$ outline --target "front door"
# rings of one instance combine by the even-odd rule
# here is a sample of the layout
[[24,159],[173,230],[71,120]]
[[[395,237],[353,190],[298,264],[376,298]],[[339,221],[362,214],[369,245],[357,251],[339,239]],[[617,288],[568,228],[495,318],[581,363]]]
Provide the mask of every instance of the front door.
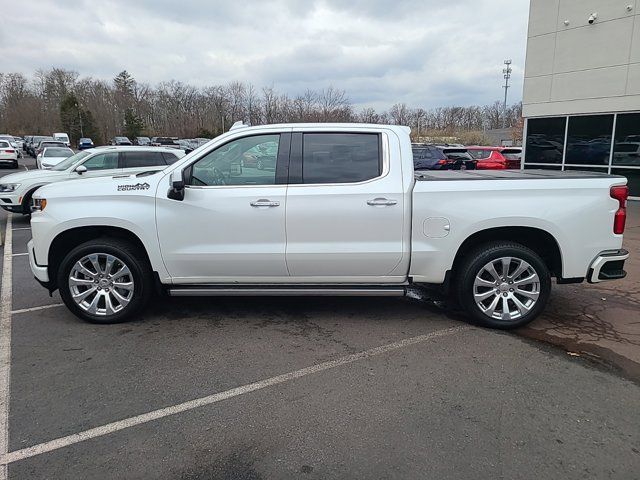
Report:
[[122,172],[122,171],[119,161],[119,152],[115,151],[108,151],[103,153],[97,154],[92,156],[81,164],[87,168],[87,171],[81,175],[80,175],[74,171],[70,173],[70,178],[73,179],[97,177],[116,175]]
[[156,208],[158,235],[164,263],[174,283],[264,283],[284,281],[288,275],[285,260],[286,165],[289,153],[290,134],[262,134],[237,138],[204,154],[185,170],[185,195],[182,201],[167,199],[166,190],[159,188]]

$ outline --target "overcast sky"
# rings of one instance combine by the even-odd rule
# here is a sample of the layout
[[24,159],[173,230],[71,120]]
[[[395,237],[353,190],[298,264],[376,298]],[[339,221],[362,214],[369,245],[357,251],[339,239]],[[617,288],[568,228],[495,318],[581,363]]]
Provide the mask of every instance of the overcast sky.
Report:
[[153,83],[173,79],[201,86],[226,83],[237,80],[253,83],[257,87],[270,86],[292,95],[332,85],[345,91],[356,105],[384,109],[395,103],[404,102],[413,107],[483,104],[502,98],[502,61],[510,57],[514,62],[510,103],[521,100],[529,0],[249,0],[239,1],[201,0],[29,0],[20,2],[6,0],[3,4],[0,20],[0,71],[18,71],[29,75],[39,68],[62,67],[78,71],[80,75],[109,79],[125,68],[139,81]]

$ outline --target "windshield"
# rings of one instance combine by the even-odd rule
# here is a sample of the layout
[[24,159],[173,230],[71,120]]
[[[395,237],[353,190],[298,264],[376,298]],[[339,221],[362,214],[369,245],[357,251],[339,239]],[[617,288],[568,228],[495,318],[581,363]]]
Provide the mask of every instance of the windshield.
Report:
[[86,151],[79,152],[56,165],[56,166],[51,169],[57,171],[62,171],[66,170],[74,165],[83,159],[91,153],[85,150]]

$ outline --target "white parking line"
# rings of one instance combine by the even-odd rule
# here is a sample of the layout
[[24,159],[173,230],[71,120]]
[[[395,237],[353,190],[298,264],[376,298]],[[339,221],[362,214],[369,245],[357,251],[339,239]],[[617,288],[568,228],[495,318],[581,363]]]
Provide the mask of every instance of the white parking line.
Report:
[[25,165],[22,166],[24,167],[27,172],[29,169],[26,165]]
[[52,304],[35,307],[26,308],[14,310],[11,312],[13,315],[31,312],[36,311],[53,308],[63,306],[65,305],[62,303],[58,303],[56,304]]
[[283,374],[225,391],[125,419],[80,432],[5,454],[0,460],[0,464],[8,464],[79,443],[85,441],[166,417],[223,401],[228,399],[287,382],[309,375],[324,371],[420,343],[439,337],[450,335],[472,328],[467,326],[460,326],[441,330],[373,348],[357,353]]
[[[12,282],[12,216],[8,214],[6,222],[5,240],[2,277],[2,286],[0,292],[0,457],[4,457],[8,451],[10,386],[11,338]],[[6,464],[0,464],[0,480],[6,480],[8,469]]]

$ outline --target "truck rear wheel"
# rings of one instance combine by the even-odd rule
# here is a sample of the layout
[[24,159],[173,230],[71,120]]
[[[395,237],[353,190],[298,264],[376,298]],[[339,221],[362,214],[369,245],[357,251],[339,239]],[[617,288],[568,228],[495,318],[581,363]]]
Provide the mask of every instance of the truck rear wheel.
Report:
[[152,293],[152,276],[151,269],[142,252],[129,242],[108,238],[89,241],[75,248],[66,255],[59,268],[57,282],[63,302],[76,316],[91,323],[108,324],[126,321],[141,310],[147,303]]
[[551,287],[551,276],[548,268],[539,255],[525,246],[511,242],[492,242],[483,245],[468,254],[460,267],[455,288],[459,304],[477,323],[491,328],[510,329],[521,327],[535,319],[544,309],[548,301]]

